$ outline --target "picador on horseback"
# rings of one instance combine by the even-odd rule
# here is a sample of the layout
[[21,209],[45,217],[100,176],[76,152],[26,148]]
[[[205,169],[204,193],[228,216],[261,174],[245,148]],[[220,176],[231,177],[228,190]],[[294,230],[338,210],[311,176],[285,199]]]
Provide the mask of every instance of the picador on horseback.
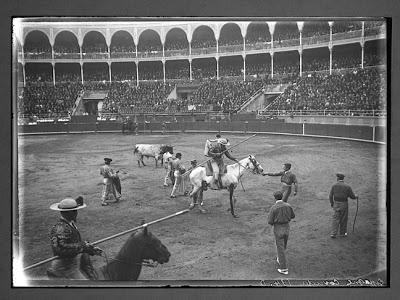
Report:
[[221,175],[224,171],[224,164],[223,157],[224,155],[234,162],[238,162],[238,160],[231,155],[227,150],[227,146],[231,146],[228,140],[217,135],[217,139],[213,140],[207,140],[206,143],[204,153],[207,156],[212,158],[208,163],[208,168],[212,169],[213,177],[213,182],[211,186],[212,189],[221,189],[223,188],[221,179]]

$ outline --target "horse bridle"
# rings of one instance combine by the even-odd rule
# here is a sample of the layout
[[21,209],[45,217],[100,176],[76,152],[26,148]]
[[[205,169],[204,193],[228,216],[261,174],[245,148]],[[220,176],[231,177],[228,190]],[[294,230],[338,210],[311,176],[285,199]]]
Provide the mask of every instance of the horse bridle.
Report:
[[253,173],[257,174],[261,174],[260,173],[259,167],[260,165],[254,158],[253,159],[250,155],[249,158],[252,163],[254,167],[254,169]]

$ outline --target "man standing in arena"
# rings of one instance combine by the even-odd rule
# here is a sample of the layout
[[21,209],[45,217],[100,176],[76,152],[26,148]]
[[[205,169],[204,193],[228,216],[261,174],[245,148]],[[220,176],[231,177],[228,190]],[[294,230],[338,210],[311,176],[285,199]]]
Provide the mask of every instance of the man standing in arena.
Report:
[[[171,174],[172,169],[171,164],[172,160],[174,159],[172,154],[169,152],[167,152],[163,154],[164,167],[166,172],[163,185],[166,187],[168,186],[168,179],[172,179],[170,180],[172,181],[173,174]],[[174,184],[174,182],[171,183]]]
[[174,184],[170,197],[171,198],[176,198],[176,196],[175,194],[181,182],[181,175],[185,173],[186,170],[185,169],[182,162],[181,163],[182,154],[180,153],[176,153],[175,160],[174,158],[171,162],[171,168],[173,172],[175,181]]
[[354,194],[351,187],[344,182],[344,175],[340,173],[336,173],[337,181],[332,187],[329,196],[330,204],[334,211],[333,219],[332,224],[331,238],[336,238],[338,230],[339,228],[339,236],[343,237],[347,237],[348,208],[348,198],[355,199],[359,197]]
[[276,173],[265,173],[261,175],[266,176],[281,176],[281,180],[283,197],[283,202],[287,202],[292,190],[292,186],[293,184],[295,189],[293,195],[296,196],[297,192],[298,184],[296,176],[290,171],[291,167],[291,163],[286,163],[284,164],[283,165],[283,171]]
[[273,230],[276,242],[277,254],[277,259],[276,259],[278,266],[277,271],[282,274],[288,275],[287,262],[285,252],[287,245],[289,234],[290,227],[289,223],[295,216],[294,212],[292,208],[289,204],[282,201],[283,195],[281,191],[274,192],[275,204],[271,208],[268,217],[268,223],[274,227]]
[[[223,157],[224,155],[233,161],[238,162],[237,159],[232,156],[229,152],[226,147],[230,145],[229,141],[224,138],[217,138],[217,140],[207,140],[205,150],[205,155],[213,159],[209,162],[212,168],[214,181],[213,184],[213,188],[221,189],[223,188],[221,178],[221,174],[224,170],[224,164]],[[216,135],[219,136],[221,135]]]
[[114,179],[118,178],[118,172],[120,171],[114,172],[115,171],[111,168],[110,164],[112,160],[111,158],[104,158],[105,164],[100,169],[100,174],[103,178],[102,202],[101,205],[103,206],[107,206],[108,204],[106,201],[108,196],[111,192],[115,198],[115,202],[117,202],[121,199],[121,195],[116,190],[116,188],[114,184]]
[[88,255],[101,255],[101,249],[93,246],[86,241],[82,241],[79,231],[76,225],[78,210],[86,207],[81,196],[76,199],[67,198],[58,203],[51,205],[50,209],[61,212],[61,217],[57,223],[51,228],[50,235],[51,245],[54,256],[59,256],[52,261],[47,273],[50,278],[81,279],[81,280],[90,279],[95,279],[96,275]]

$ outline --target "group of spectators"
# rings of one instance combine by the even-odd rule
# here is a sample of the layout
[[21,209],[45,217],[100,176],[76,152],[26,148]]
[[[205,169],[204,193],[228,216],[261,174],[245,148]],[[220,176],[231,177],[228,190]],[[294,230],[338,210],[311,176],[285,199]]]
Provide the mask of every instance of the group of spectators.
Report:
[[165,85],[161,82],[153,82],[143,83],[137,87],[134,85],[127,82],[113,82],[109,87],[109,91],[108,96],[104,99],[102,111],[104,112],[117,113],[128,113],[134,111],[163,111],[167,108],[167,103],[166,99],[172,90],[174,86],[168,83]]
[[41,84],[43,85],[27,85],[24,89],[18,100],[18,111],[20,114],[35,115],[65,115],[71,112],[71,110],[80,91],[82,91],[83,86],[79,83],[70,82],[70,83],[59,84],[55,86]]
[[288,87],[280,97],[272,105],[267,108],[270,110],[285,110],[287,111],[298,110],[380,110],[385,109],[386,89],[386,79],[383,73],[380,73],[378,69],[373,68],[367,69],[357,69],[352,71],[335,73],[331,75],[314,73],[298,80],[298,82]]

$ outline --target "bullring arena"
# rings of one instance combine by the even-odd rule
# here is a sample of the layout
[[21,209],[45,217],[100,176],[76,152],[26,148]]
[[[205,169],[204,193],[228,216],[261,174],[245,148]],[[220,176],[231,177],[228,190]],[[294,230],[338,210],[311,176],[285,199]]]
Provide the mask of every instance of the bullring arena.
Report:
[[[188,209],[191,199],[182,193],[170,199],[171,185],[163,187],[164,167],[155,168],[154,159],[148,159],[145,167],[139,167],[133,152],[135,144],[173,144],[174,153],[180,152],[187,169],[194,158],[200,163],[208,159],[203,154],[204,142],[219,133],[234,145],[256,133],[251,139],[233,149],[231,153],[241,160],[252,153],[266,172],[279,172],[284,162],[290,162],[299,182],[299,194],[288,199],[296,215],[291,225],[287,254],[290,273],[283,276],[276,271],[276,248],[271,226],[267,224],[268,213],[274,202],[273,193],[280,188],[279,178],[245,172],[234,194],[236,198],[235,211],[240,218],[233,218],[229,211],[229,191],[204,191],[204,214],[197,207],[184,214],[149,226],[149,230],[162,241],[172,255],[167,263],[153,267],[143,267],[137,283],[123,283],[128,285],[141,284],[201,284],[211,285],[256,284],[261,281],[289,280],[283,285],[306,280],[355,280],[365,277],[385,285],[387,264],[386,156],[386,95],[384,82],[377,81],[381,91],[366,91],[368,106],[354,106],[353,98],[338,108],[319,109],[316,96],[306,104],[312,108],[287,110],[289,106],[302,99],[304,90],[315,85],[317,91],[321,92],[321,80],[341,80],[332,76],[332,60],[326,77],[299,72],[284,79],[265,79],[238,102],[199,104],[199,93],[190,89],[202,89],[206,84],[209,98],[219,94],[219,88],[213,90],[213,83],[205,80],[190,88],[192,77],[173,82],[163,77],[165,83],[175,86],[168,96],[169,107],[164,107],[159,103],[151,103],[152,88],[144,90],[149,96],[142,99],[144,106],[129,106],[124,105],[124,98],[118,98],[123,88],[113,85],[124,85],[109,73],[111,84],[89,78],[76,98],[69,100],[70,115],[63,115],[65,106],[56,114],[57,103],[51,106],[53,113],[43,114],[44,102],[33,95],[49,90],[57,91],[57,83],[41,81],[43,68],[34,76],[33,62],[28,60],[32,52],[24,57],[23,67],[30,63],[31,77],[24,77],[18,102],[20,120],[17,128],[18,187],[14,220],[15,250],[21,259],[24,268],[53,256],[49,241],[49,231],[60,216],[49,209],[50,205],[67,197],[83,196],[87,208],[79,211],[78,226],[83,239],[94,242],[140,225],[142,221],[149,222]],[[356,200],[349,200],[348,238],[330,239],[332,212],[329,201],[329,192],[338,171],[346,174],[345,180],[359,196],[358,210]],[[98,173],[105,157],[112,157],[112,167],[120,172],[122,201],[101,207],[102,178]],[[366,81],[385,78],[386,66],[380,65],[336,71],[357,87],[359,75]],[[47,263],[24,272],[30,284],[51,285],[46,277]],[[218,70],[216,79],[226,92],[240,92],[231,87],[232,82],[247,80],[230,69],[224,78]],[[115,256],[129,235],[125,235],[97,245],[111,258]],[[348,27],[339,35],[351,45],[358,27]],[[362,94],[366,86],[348,91],[344,82],[335,87],[345,95]],[[382,23],[367,29],[362,21],[362,42],[368,33],[380,35]],[[282,37],[277,47],[292,47],[293,37],[289,34],[286,40]],[[105,257],[92,256],[93,265],[97,267],[105,264]],[[342,48],[339,52],[347,63],[353,59]],[[37,59],[46,65],[48,58],[41,52]],[[225,50],[236,47],[233,40],[224,44]],[[375,63],[382,54],[378,51],[372,54]],[[173,93],[179,94],[180,87],[182,98],[171,99]],[[140,83],[137,76],[133,84],[152,84],[148,82]],[[83,104],[95,100],[98,105]],[[27,105],[28,101],[39,101],[34,105]],[[372,52],[381,47],[374,44]],[[58,62],[53,50],[52,60]],[[276,72],[287,70],[286,66]]]

